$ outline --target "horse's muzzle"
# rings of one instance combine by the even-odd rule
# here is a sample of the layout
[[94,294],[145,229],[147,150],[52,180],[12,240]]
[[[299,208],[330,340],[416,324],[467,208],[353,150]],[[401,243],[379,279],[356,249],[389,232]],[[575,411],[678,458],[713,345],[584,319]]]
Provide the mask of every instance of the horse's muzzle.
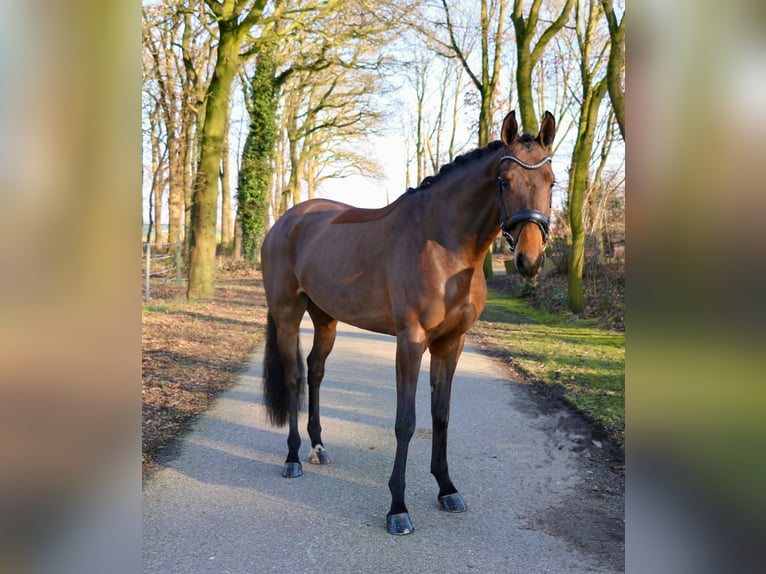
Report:
[[526,277],[531,278],[537,275],[542,268],[545,261],[545,254],[543,250],[533,262],[522,252],[517,253],[514,259],[514,263],[517,270],[520,274]]

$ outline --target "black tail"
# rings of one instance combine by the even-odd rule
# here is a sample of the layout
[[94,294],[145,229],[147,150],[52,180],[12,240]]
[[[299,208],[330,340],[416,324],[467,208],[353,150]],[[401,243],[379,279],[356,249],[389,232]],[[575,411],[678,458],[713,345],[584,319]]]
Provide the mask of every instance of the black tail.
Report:
[[[263,393],[270,423],[275,426],[281,427],[288,423],[289,417],[289,391],[285,379],[285,366],[278,349],[276,324],[270,312],[267,318],[267,324],[263,371]],[[302,359],[299,345],[296,350],[299,371],[302,371]],[[302,380],[299,384],[299,401],[303,387]]]

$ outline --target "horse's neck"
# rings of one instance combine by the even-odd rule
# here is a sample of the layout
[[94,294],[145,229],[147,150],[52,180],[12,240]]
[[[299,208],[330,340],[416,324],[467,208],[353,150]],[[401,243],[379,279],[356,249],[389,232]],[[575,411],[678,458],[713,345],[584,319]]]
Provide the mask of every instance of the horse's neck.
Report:
[[443,234],[445,240],[449,240],[453,248],[463,250],[473,258],[482,260],[499,229],[499,214],[497,200],[497,161],[502,154],[488,153],[486,157],[478,158],[470,164],[458,168],[427,193],[432,193],[432,208],[428,214],[429,221],[437,225],[435,233]]

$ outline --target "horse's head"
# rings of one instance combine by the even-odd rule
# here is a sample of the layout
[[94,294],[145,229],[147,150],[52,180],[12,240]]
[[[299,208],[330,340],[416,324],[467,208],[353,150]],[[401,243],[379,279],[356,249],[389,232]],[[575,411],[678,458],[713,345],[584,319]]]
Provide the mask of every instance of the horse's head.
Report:
[[555,137],[555,120],[550,112],[545,113],[538,136],[534,138],[528,134],[519,135],[515,112],[511,111],[504,119],[502,129],[502,140],[506,147],[499,162],[498,195],[501,229],[515,255],[514,262],[517,270],[526,277],[534,277],[541,269],[545,260],[544,249],[549,234],[552,188],[555,179],[548,150]]

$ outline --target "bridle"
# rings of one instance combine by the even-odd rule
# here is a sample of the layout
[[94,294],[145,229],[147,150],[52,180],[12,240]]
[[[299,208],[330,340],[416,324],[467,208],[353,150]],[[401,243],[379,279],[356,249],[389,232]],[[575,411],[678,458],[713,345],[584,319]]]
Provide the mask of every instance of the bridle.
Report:
[[[540,211],[528,209],[519,211],[508,218],[505,210],[505,206],[502,195],[504,179],[498,177],[498,201],[500,212],[500,225],[502,233],[508,242],[512,253],[515,249],[516,241],[510,232],[512,228],[520,223],[532,222],[538,225],[541,231],[543,239],[543,245],[544,247],[549,237],[550,223],[548,217]],[[505,160],[510,160],[528,170],[533,170],[541,167],[546,163],[551,161],[551,157],[548,156],[536,164],[528,164],[514,156],[507,155],[500,158],[498,163],[502,163]]]

